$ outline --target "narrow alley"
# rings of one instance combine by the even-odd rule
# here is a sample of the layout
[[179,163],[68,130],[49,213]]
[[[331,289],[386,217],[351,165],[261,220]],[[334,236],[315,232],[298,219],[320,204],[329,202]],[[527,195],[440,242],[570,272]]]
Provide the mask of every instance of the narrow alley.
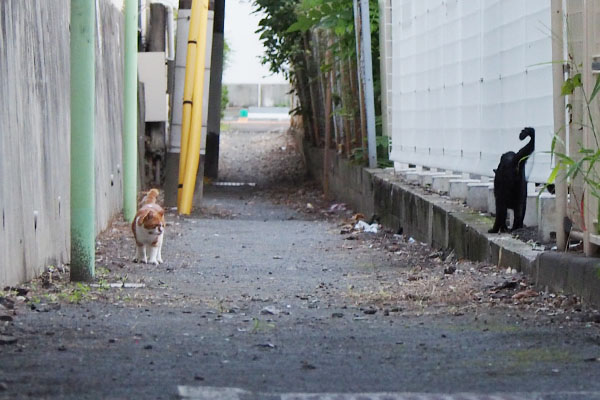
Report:
[[[515,295],[530,290],[526,278],[490,265],[466,262],[393,232],[363,233],[352,229],[353,212],[341,204],[324,201],[319,188],[311,183],[273,184],[269,186],[208,186],[203,208],[188,218],[169,212],[162,266],[131,263],[134,246],[128,224],[119,219],[97,241],[97,282],[90,286],[68,282],[68,274],[53,266],[40,279],[0,296],[3,329],[0,350],[0,398],[63,399],[490,399],[600,399],[598,372],[600,341],[598,315],[566,297],[549,294],[533,297]],[[294,143],[288,135],[276,130],[269,133],[223,133],[247,141],[245,157],[265,146],[255,135],[262,135],[280,154],[270,154],[292,165],[299,155],[281,149]]]

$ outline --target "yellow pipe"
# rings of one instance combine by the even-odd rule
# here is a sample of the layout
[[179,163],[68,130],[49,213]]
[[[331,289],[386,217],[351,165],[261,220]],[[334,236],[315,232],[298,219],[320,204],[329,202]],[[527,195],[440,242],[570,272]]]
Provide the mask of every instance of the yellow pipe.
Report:
[[201,13],[199,9],[201,5],[201,0],[193,0],[190,20],[187,49],[185,78],[183,98],[183,104],[181,138],[178,183],[177,203],[179,206],[181,195],[181,189],[183,182],[185,167],[185,161],[187,154],[187,148],[189,136],[192,108],[192,98],[194,87],[195,69],[197,58],[197,43],[200,30],[200,21]]
[[200,34],[198,40],[196,67],[194,82],[194,87],[192,99],[193,103],[190,131],[185,160],[185,167],[181,199],[179,206],[179,214],[189,214],[191,210],[200,155],[204,85],[204,79],[206,48],[206,36],[208,21],[208,12],[209,0],[201,0],[202,4],[200,10]]

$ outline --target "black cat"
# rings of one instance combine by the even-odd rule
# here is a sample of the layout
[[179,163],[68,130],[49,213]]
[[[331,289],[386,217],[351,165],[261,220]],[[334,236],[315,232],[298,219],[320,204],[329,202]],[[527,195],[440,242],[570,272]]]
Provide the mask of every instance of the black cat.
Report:
[[496,216],[494,226],[487,232],[492,233],[504,232],[508,231],[506,223],[507,209],[512,209],[514,212],[514,219],[512,230],[518,229],[523,227],[523,220],[525,215],[527,198],[527,182],[525,176],[525,167],[528,157],[534,152],[535,138],[535,130],[530,127],[526,127],[520,132],[519,139],[524,140],[528,135],[530,138],[529,142],[516,153],[511,151],[507,152],[502,155],[497,169],[494,169],[495,174],[494,183],[494,191],[496,207]]

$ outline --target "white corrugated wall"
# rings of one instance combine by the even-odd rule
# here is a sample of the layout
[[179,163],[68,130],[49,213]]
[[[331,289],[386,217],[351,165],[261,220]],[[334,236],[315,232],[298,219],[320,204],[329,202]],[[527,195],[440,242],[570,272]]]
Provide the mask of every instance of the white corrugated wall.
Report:
[[393,56],[392,103],[392,132],[393,144],[391,159],[397,162],[471,173],[491,177],[501,155],[508,150],[516,151],[525,144],[518,139],[519,131],[526,126],[533,126],[536,130],[536,153],[528,165],[527,173],[529,181],[544,182],[550,173],[550,145],[553,134],[552,82],[550,12],[550,2],[545,0],[425,0],[401,0],[393,2],[392,13]]

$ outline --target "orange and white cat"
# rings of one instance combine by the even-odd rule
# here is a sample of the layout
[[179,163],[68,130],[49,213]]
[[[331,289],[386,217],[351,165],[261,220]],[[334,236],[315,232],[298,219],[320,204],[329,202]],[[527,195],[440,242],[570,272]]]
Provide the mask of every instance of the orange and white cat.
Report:
[[161,250],[162,248],[165,224],[163,208],[157,204],[158,190],[153,188],[142,199],[138,206],[138,210],[132,224],[132,229],[136,244],[136,255],[133,261],[148,263],[156,265],[163,262]]

